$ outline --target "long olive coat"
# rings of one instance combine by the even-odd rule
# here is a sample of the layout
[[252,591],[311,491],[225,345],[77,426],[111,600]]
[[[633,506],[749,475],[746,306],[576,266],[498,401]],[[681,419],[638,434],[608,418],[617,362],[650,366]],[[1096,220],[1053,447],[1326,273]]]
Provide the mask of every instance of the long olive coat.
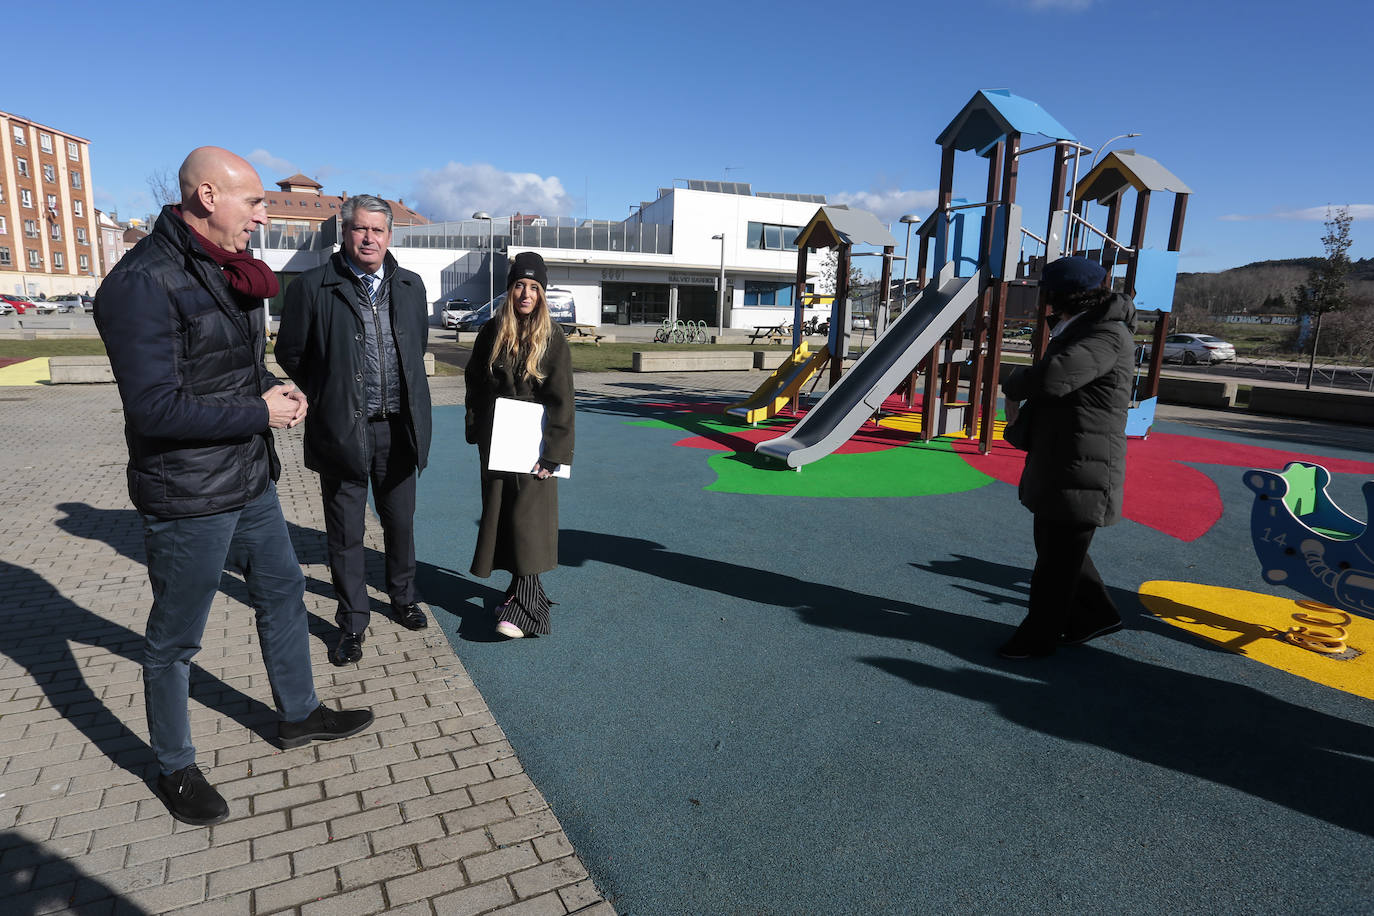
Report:
[[488,367],[497,324],[491,320],[480,331],[465,371],[466,391],[466,440],[480,449],[482,512],[471,568],[473,574],[486,578],[496,568],[522,576],[547,572],[557,566],[559,528],[557,478],[542,480],[531,474],[487,471],[495,399],[501,397],[539,402],[546,410],[546,426],[541,457],[547,462],[571,465],[573,457],[575,404],[570,354],[565,334],[557,324],[552,325],[548,346],[540,366],[545,378],[540,382],[526,376],[504,356]]
[[1043,357],[1033,365],[1015,370],[1002,386],[1008,399],[1031,401],[1030,445],[1018,490],[1020,502],[1039,517],[1062,523],[1107,526],[1120,520],[1127,446],[1125,430],[1131,390],[1136,309],[1128,297],[1104,291],[1104,301],[1085,310],[1065,331],[1051,340]]

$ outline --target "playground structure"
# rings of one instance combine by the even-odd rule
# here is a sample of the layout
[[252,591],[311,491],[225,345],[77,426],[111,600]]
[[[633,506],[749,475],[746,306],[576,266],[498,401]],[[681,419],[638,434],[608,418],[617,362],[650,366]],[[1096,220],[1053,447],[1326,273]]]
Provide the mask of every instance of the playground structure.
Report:
[[[1331,473],[1323,466],[1291,462],[1280,472],[1255,469],[1246,470],[1243,481],[1255,494],[1251,517],[1252,537],[1265,582],[1290,588],[1311,600],[1298,603],[1306,612],[1293,615],[1300,625],[1287,633],[1288,641],[1315,651],[1333,654],[1347,652],[1345,628],[1351,621],[1348,612],[1374,618],[1374,536],[1369,527],[1340,509],[1327,493]],[[1367,512],[1374,509],[1374,479],[1363,484]],[[1314,616],[1313,611],[1336,619]]]
[[[837,247],[839,267],[831,320],[831,384],[829,390],[786,435],[759,444],[756,450],[798,468],[833,452],[877,412],[896,389],[904,388],[908,407],[923,376],[920,433],[923,440],[959,431],[977,440],[980,451],[989,452],[993,439],[1003,330],[1010,297],[1031,300],[1042,265],[1070,253],[1096,258],[1110,270],[1119,290],[1136,297],[1143,289],[1159,313],[1150,375],[1142,392],[1154,396],[1189,189],[1154,161],[1130,152],[1110,155],[1078,181],[1078,158],[1092,152],[1038,105],[1004,90],[979,90],[937,139],[942,152],[937,208],[916,230],[916,295],[903,298],[899,315],[841,377],[842,360],[847,350],[847,272],[855,243],[883,248],[879,314],[885,316],[895,242],[885,230],[874,240],[860,228],[869,213],[824,207],[798,238],[798,304],[803,298],[808,247]],[[1043,150],[1054,150],[1045,236],[1024,228],[1017,198],[1021,157]],[[1152,252],[1143,246],[1150,193],[1168,189],[1177,195],[1167,252]],[[954,198],[956,153],[969,151],[986,160],[985,200],[969,203]],[[1125,191],[1137,192],[1129,244],[1115,238]],[[1039,357],[1048,341],[1047,310],[1040,306],[1032,350]],[[1084,215],[1089,201],[1107,206],[1106,229],[1098,229]],[[1041,135],[1047,142],[1022,149],[1025,134]],[[959,388],[967,365],[968,397]],[[793,329],[803,323],[798,305]],[[1028,242],[1040,253],[1024,254]],[[800,344],[800,331],[794,330],[794,348]],[[1142,425],[1147,430],[1154,401]]]
[[803,386],[826,364],[830,357],[830,349],[825,345],[813,354],[807,342],[803,340],[789,356],[759,387],[750,398],[745,401],[727,408],[726,414],[741,417],[751,425],[773,417],[790,402],[794,402]]

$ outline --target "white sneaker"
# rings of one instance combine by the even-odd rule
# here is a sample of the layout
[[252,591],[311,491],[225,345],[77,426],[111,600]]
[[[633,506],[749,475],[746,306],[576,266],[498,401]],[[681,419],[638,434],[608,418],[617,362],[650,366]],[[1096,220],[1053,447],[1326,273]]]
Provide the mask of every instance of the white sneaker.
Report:
[[496,624],[496,632],[506,637],[513,639],[521,638],[525,635],[522,630],[512,623],[502,620]]

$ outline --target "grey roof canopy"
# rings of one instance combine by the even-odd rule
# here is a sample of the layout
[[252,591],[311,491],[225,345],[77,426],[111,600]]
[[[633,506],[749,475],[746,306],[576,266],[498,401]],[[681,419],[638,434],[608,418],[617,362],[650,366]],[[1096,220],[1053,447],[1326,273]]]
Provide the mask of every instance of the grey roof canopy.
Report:
[[798,236],[797,247],[820,248],[831,248],[840,245],[867,245],[877,247],[896,246],[895,239],[874,214],[868,211],[830,206],[819,207],[816,214]]
[[1080,181],[1075,194],[1076,200],[1091,200],[1102,203],[1121,193],[1128,185],[1138,191],[1162,191],[1180,194],[1192,194],[1191,189],[1176,176],[1154,159],[1137,153],[1133,149],[1110,152],[1093,170]]

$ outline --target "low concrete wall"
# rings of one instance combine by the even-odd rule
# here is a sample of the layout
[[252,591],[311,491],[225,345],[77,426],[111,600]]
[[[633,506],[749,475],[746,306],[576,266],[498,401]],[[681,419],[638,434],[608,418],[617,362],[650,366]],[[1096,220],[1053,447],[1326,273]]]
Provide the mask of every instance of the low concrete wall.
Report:
[[1158,395],[1160,403],[1215,408],[1229,408],[1235,406],[1238,386],[1236,382],[1196,378],[1184,378],[1172,376],[1160,376]]
[[[108,358],[104,356],[57,356],[48,358],[51,384],[110,383],[115,381]],[[279,378],[286,379],[286,374],[270,354],[264,362],[269,373]],[[426,376],[433,376],[435,371],[435,359],[433,354],[427,352],[424,357]]]
[[769,350],[770,351],[754,351],[754,359],[753,368],[773,372],[791,357],[791,351]]
[[632,356],[632,371],[641,372],[727,371],[750,370],[754,368],[755,353],[747,350],[724,351],[700,350],[696,351],[635,351]]
[[1329,389],[1309,390],[1303,388],[1254,385],[1250,391],[1248,407],[1252,412],[1374,426],[1374,393],[1334,391]]

